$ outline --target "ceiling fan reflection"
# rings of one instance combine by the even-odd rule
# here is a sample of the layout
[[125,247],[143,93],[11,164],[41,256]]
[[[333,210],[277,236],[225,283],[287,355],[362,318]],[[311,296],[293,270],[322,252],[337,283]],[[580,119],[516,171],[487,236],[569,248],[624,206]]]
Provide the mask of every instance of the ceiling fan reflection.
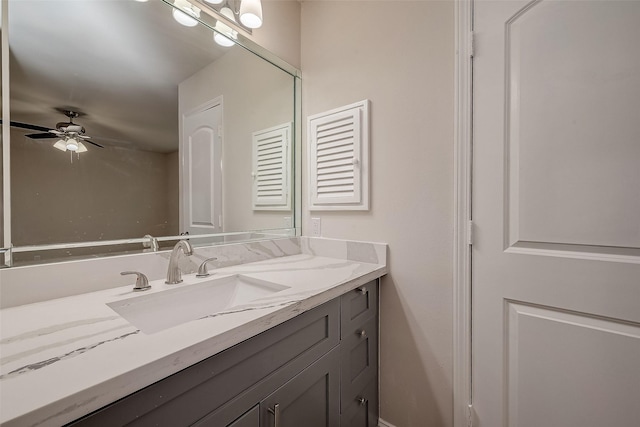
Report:
[[24,136],[33,139],[45,139],[58,138],[58,141],[52,146],[62,151],[68,151],[81,153],[87,151],[86,146],[82,143],[86,142],[100,148],[105,148],[101,145],[89,140],[91,137],[85,134],[84,127],[72,121],[83,114],[76,111],[68,110],[59,110],[70,119],[68,122],[58,122],[55,129],[51,129],[44,127],[25,123],[15,122],[11,121],[11,126],[31,130],[42,132],[42,133],[29,134]]

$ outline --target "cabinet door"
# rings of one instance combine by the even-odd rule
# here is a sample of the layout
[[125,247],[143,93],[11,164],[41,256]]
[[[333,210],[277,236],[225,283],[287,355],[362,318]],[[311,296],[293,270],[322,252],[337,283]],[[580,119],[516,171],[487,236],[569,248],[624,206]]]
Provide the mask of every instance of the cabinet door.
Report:
[[259,405],[256,405],[250,410],[239,418],[231,423],[226,427],[260,427],[259,412]]
[[324,356],[263,400],[260,404],[262,427],[333,427],[339,425],[339,348],[337,347]]

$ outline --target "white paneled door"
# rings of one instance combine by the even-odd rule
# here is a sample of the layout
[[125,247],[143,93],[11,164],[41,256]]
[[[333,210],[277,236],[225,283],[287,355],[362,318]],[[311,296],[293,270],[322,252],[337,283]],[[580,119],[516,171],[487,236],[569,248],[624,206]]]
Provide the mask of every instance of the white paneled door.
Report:
[[208,234],[222,231],[222,177],[221,168],[222,146],[221,140],[222,106],[220,102],[213,102],[208,105],[184,115],[182,125],[182,140],[180,151],[182,170],[182,208],[181,231],[191,234]]
[[474,232],[472,282],[472,389],[475,424],[485,427],[639,427],[640,386],[640,1],[542,1],[475,1],[473,212]]

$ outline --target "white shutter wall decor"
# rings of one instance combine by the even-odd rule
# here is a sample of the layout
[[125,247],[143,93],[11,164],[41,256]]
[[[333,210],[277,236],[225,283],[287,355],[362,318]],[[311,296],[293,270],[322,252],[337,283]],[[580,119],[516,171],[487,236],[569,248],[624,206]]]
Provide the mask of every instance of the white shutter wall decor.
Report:
[[290,143],[292,128],[292,123],[288,123],[252,133],[253,149],[252,175],[253,179],[253,210],[291,210],[290,186],[290,176],[291,164]]
[[369,210],[369,101],[365,100],[360,102],[308,117],[309,163],[309,202],[310,210]]

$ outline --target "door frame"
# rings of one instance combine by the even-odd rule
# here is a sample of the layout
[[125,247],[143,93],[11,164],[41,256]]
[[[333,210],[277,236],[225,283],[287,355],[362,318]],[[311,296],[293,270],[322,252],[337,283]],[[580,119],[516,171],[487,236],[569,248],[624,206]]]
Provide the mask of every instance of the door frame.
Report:
[[[179,233],[185,224],[184,211],[184,202],[183,198],[185,189],[184,190],[183,171],[184,166],[183,157],[183,146],[185,141],[184,130],[184,123],[185,117],[193,115],[214,107],[220,106],[220,124],[222,131],[219,137],[221,145],[220,149],[221,181],[221,186],[222,190],[221,199],[224,203],[224,169],[223,165],[224,157],[224,117],[223,96],[219,95],[197,106],[184,111],[179,114],[179,169],[178,174],[179,184]],[[224,222],[225,218],[224,211],[224,204],[221,209],[222,221],[222,227],[224,230]]]
[[472,425],[472,346],[472,304],[471,249],[473,229],[471,203],[472,188],[473,130],[473,104],[472,99],[473,67],[473,0],[456,0],[454,13],[455,29],[454,130],[454,196],[453,313],[453,411],[454,427],[467,427]]

